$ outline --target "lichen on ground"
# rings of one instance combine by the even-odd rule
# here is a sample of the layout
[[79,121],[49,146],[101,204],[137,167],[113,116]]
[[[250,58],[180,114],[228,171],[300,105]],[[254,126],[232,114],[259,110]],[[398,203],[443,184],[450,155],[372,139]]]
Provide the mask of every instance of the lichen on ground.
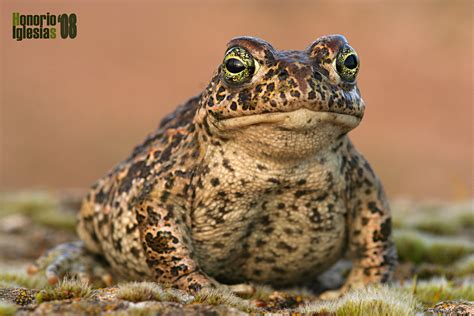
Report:
[[57,244],[78,239],[74,232],[75,213],[79,204],[81,194],[75,193],[59,194],[41,193],[0,194],[0,305],[0,315],[26,315],[33,312],[39,315],[84,314],[139,315],[174,314],[193,315],[211,313],[218,315],[238,315],[272,313],[280,314],[349,315],[413,315],[424,312],[433,315],[455,311],[459,314],[474,314],[474,222],[473,203],[418,203],[398,200],[393,202],[394,224],[394,236],[400,260],[396,273],[396,281],[390,286],[373,286],[365,289],[352,291],[340,299],[332,301],[322,301],[308,289],[300,288],[277,291],[268,286],[256,285],[253,294],[239,297],[226,288],[203,291],[194,296],[150,282],[124,282],[105,288],[94,288],[78,280],[66,279],[54,286],[48,285],[43,275],[30,276],[25,273],[27,265],[48,249]]

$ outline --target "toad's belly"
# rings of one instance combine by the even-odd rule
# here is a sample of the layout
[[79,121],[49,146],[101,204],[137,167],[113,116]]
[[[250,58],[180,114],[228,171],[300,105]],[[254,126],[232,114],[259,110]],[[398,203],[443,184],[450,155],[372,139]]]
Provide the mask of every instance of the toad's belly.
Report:
[[346,246],[346,228],[345,210],[341,204],[321,204],[313,208],[286,209],[282,208],[280,213],[276,202],[276,209],[268,214],[259,209],[253,216],[251,211],[246,212],[247,216],[233,217],[229,216],[224,222],[194,230],[193,237],[197,257],[202,268],[205,272],[223,283],[238,283],[248,281],[276,285],[276,286],[298,284],[313,278],[334,264],[344,253]]

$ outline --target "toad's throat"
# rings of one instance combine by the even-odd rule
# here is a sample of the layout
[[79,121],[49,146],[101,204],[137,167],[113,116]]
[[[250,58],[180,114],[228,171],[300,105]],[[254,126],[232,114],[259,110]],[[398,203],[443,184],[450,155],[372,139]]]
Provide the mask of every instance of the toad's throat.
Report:
[[333,112],[313,111],[306,108],[301,108],[297,110],[289,112],[285,112],[258,114],[221,120],[215,123],[216,127],[221,130],[230,130],[252,125],[267,124],[273,124],[276,126],[293,130],[307,129],[315,127],[323,123],[330,123],[351,129],[357,126],[360,122],[361,118],[353,115]]

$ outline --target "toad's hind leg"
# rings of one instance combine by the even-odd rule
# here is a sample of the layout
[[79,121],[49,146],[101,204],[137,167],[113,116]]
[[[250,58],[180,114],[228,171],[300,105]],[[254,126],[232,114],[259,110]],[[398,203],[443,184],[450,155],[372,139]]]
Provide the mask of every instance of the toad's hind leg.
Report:
[[48,251],[43,255],[32,265],[28,269],[29,274],[34,274],[39,272],[44,274],[50,284],[54,284],[64,277],[71,277],[76,278],[99,285],[110,285],[112,282],[112,276],[109,272],[111,267],[102,255],[102,250],[94,228],[93,221],[92,205],[87,198],[83,204],[79,213],[79,218],[77,231],[81,241],[72,242],[61,244]]
[[184,211],[181,207],[170,204],[165,204],[160,201],[144,201],[136,207],[137,220],[146,257],[147,264],[155,276],[155,280],[161,283],[168,284],[174,287],[193,292],[198,291],[204,287],[212,287],[217,283],[202,271],[194,258],[189,231],[185,224],[184,216]]
[[99,286],[111,285],[112,281],[112,276],[108,272],[110,268],[104,258],[97,256],[86,249],[85,245],[81,240],[76,242],[64,243],[57,246],[47,252],[43,255],[31,266],[28,269],[29,274],[44,273],[49,284],[54,284],[64,277],[76,278],[86,282],[95,284]]

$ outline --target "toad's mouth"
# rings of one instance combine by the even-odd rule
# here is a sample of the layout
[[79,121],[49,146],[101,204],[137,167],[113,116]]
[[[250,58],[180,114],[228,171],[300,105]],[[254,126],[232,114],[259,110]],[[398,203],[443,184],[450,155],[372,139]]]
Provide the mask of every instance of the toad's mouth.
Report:
[[225,119],[215,122],[215,125],[218,129],[225,130],[235,129],[253,125],[266,124],[271,124],[283,129],[294,130],[299,130],[310,129],[325,123],[349,129],[355,128],[360,122],[362,118],[352,115],[333,112],[317,111],[313,111],[306,108],[301,108],[296,110],[288,112],[268,113],[245,116]]

